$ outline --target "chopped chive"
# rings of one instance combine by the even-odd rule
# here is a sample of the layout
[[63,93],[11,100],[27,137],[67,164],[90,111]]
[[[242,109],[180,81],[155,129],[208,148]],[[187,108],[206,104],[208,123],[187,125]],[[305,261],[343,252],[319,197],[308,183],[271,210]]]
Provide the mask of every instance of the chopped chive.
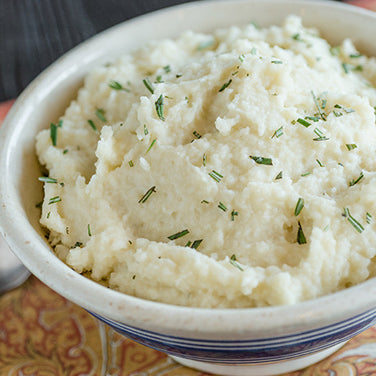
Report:
[[327,232],[329,229],[329,225],[328,225],[322,230],[325,232]]
[[237,261],[236,256],[234,253],[230,258],[230,263],[241,271],[245,271],[244,270]]
[[338,46],[334,46],[336,47],[331,47],[330,50],[330,54],[331,52],[332,56],[338,56],[340,53],[340,47]]
[[320,120],[319,117],[315,116],[307,116],[304,118],[312,121],[317,122]]
[[89,119],[88,121],[87,119],[88,124],[90,125],[93,130],[97,132],[97,129],[94,122],[93,121]]
[[185,98],[185,99],[187,103],[189,103],[189,99],[186,95]]
[[98,118],[103,122],[107,122],[107,120],[105,116],[105,110],[100,108],[97,108],[95,113]]
[[297,240],[298,244],[305,244],[307,243],[306,238],[303,231],[300,221],[298,223],[299,229],[298,227]]
[[204,41],[200,43],[197,47],[197,51],[202,51],[210,48],[214,46],[215,41],[213,39],[209,39],[211,40]]
[[303,198],[299,198],[296,205],[294,213],[296,217],[297,216],[298,216],[304,207],[304,200]]
[[322,101],[321,109],[325,109],[327,102],[326,98],[325,100],[324,98]]
[[283,64],[283,62],[279,60],[272,60],[271,63],[276,64]]
[[156,192],[156,186],[154,186],[150,188],[141,198],[138,202],[139,203],[145,203],[150,196],[153,192]]
[[356,184],[364,177],[363,172],[361,172],[359,177],[356,179],[354,180],[353,178],[349,183],[349,185],[350,187],[355,185]]
[[348,74],[351,68],[351,65],[350,65],[346,63],[342,63],[343,71],[344,69],[345,74]]
[[363,54],[357,53],[355,54],[350,54],[349,57],[352,58],[358,58],[364,55],[361,55]]
[[231,216],[231,221],[234,221],[235,220],[235,216],[238,216],[239,213],[237,211],[233,210],[232,209]]
[[152,84],[149,79],[150,78],[146,78],[142,80],[144,81],[143,82],[145,86],[151,93],[152,94],[154,94],[154,89]]
[[145,136],[149,134],[147,133],[149,133],[146,125],[144,123],[144,134]]
[[111,88],[115,90],[121,91],[120,90],[127,92],[130,92],[130,90],[122,86],[119,82],[114,80],[110,80],[109,84],[107,85]]
[[354,149],[357,148],[357,145],[355,144],[346,144],[346,146],[349,152],[350,151]]
[[128,163],[130,167],[133,167],[134,165],[133,161],[131,159]]
[[329,138],[325,136],[323,136],[319,137],[313,138],[313,141],[325,141],[329,140]]
[[203,166],[206,166],[206,163],[207,157],[205,152],[203,155],[202,161],[203,159]]
[[87,227],[88,232],[88,236],[91,237],[92,235],[91,231],[91,227],[89,223]]
[[220,87],[219,92],[221,92],[225,90],[230,84],[231,84],[232,80],[231,78],[227,83],[223,84],[221,88]]
[[53,146],[56,146],[57,144],[57,134],[58,126],[53,123],[50,123],[50,136]]
[[272,160],[271,158],[260,157],[256,156],[248,156],[252,159],[258,164],[267,165],[273,165]]
[[154,82],[158,83],[162,83],[165,81],[162,80],[162,76],[161,75],[157,75],[156,77],[156,81]]
[[277,180],[282,179],[283,175],[283,171],[280,171],[275,178],[275,180]]
[[149,147],[146,152],[146,154],[149,152],[154,145],[157,140],[158,139],[154,139],[151,143]]
[[51,198],[50,199],[48,203],[49,205],[55,203],[60,202],[61,200],[60,196],[56,196]]
[[312,172],[311,171],[301,174],[301,177],[304,177],[312,174]]
[[351,215],[349,210],[348,208],[344,208],[344,215],[357,232],[361,233],[364,231],[364,227]]
[[221,202],[219,202],[218,207],[219,208],[222,210],[226,212],[227,211],[227,207]]
[[209,201],[205,200],[202,200],[201,203],[209,204]]
[[358,65],[352,68],[354,69],[352,70],[357,71],[363,71],[363,66],[362,65]]
[[192,243],[190,240],[186,243],[185,247],[190,247]]
[[45,183],[57,183],[57,179],[49,177],[38,177],[38,180]]
[[314,131],[314,132],[318,137],[322,137],[324,134],[319,128],[315,128]]
[[293,35],[292,36],[291,38],[297,41],[302,41],[302,40],[299,33],[297,33]]
[[240,56],[238,57],[241,62],[244,62],[245,55],[243,53],[242,55],[238,55]]
[[213,171],[209,173],[209,176],[213,178],[216,182],[220,182],[223,177],[222,175],[214,170],[211,170]]
[[[326,121],[327,119],[327,117],[326,114],[321,110],[325,108],[326,104],[326,100],[324,100],[322,102],[322,106],[320,107],[318,100],[316,96],[312,90],[311,91],[311,95],[313,99],[315,105],[317,109],[322,120]],[[325,105],[324,106],[324,101],[325,101]]]
[[273,137],[271,138],[276,137],[278,138],[284,134],[283,130],[283,126],[280,127],[280,128],[276,130],[272,136]]
[[164,114],[163,94],[161,94],[155,103],[155,106],[158,117],[163,121],[165,121]]
[[366,221],[369,225],[370,224],[372,219],[372,215],[368,212],[366,214]]
[[186,229],[184,230],[183,230],[170,236],[168,236],[168,239],[173,240],[177,239],[184,236],[190,232],[188,231],[190,230]]
[[325,167],[319,159],[316,159],[316,161],[319,165],[321,167]]
[[63,154],[64,154],[68,153],[68,149],[64,149]]
[[163,67],[164,71],[167,73],[171,72],[171,68],[170,65],[167,65]]
[[202,243],[203,239],[198,239],[200,240],[195,240],[191,246],[191,248],[196,249],[198,248],[201,243]]
[[182,74],[176,74],[175,78],[176,77],[177,78],[181,78],[182,76]]
[[51,212],[48,212],[46,218],[49,219]]
[[202,137],[197,131],[193,131],[193,135],[198,139],[200,139]]
[[307,127],[312,126],[310,125],[312,124],[307,121],[301,118],[298,118],[297,121],[299,123],[307,128]]
[[340,112],[336,111],[333,110],[333,114],[337,117],[343,116],[344,115]]

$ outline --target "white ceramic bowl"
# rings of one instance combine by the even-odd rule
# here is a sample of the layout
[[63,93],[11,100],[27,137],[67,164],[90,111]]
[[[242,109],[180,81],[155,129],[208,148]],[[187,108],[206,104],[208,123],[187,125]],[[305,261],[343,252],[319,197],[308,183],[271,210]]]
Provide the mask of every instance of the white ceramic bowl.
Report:
[[256,20],[260,25],[280,24],[286,16],[293,13],[302,16],[305,25],[318,27],[326,38],[334,44],[350,36],[359,48],[368,55],[376,55],[376,31],[376,15],[361,9],[328,1],[279,0],[226,0],[197,2],[163,10],[121,24],[87,41],[61,58],[37,78],[23,93],[15,103],[0,131],[0,222],[2,233],[14,252],[37,277],[57,292],[88,310],[112,327],[137,341],[170,354],[184,364],[214,373],[232,375],[264,375],[286,372],[306,366],[325,357],[355,335],[373,324],[376,318],[376,280],[371,280],[343,291],[293,306],[247,309],[201,309],[175,306],[148,301],[112,291],[74,272],[54,255],[47,243],[38,221],[41,212],[34,205],[42,199],[42,190],[37,178],[41,174],[34,150],[35,134],[57,118],[75,95],[84,75],[94,66],[104,63],[153,39],[176,36],[186,29],[208,32],[214,29]]

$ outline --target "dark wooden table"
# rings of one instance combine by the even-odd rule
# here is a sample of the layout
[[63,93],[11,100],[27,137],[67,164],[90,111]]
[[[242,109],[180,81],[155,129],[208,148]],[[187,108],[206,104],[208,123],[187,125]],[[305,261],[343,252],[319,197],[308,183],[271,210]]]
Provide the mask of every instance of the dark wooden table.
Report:
[[89,37],[111,26],[139,15],[169,6],[184,3],[190,0],[0,0],[0,102],[17,96],[35,76],[65,52]]

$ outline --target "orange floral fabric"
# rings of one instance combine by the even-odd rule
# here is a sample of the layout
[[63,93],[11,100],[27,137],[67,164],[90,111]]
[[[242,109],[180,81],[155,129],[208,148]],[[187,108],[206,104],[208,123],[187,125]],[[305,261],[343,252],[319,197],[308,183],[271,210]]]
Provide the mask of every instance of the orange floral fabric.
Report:
[[[207,376],[207,374],[179,365],[164,354],[136,343],[116,333],[94,318],[84,310],[55,293],[36,278],[32,277],[20,287],[0,297],[0,376],[107,376]],[[352,339],[342,348],[331,356],[320,362],[303,370],[288,374],[288,376],[320,376],[324,375],[355,376],[367,376],[376,375],[376,325]],[[376,10],[376,0],[355,0],[350,3]],[[9,101],[0,105],[0,124],[13,102]]]

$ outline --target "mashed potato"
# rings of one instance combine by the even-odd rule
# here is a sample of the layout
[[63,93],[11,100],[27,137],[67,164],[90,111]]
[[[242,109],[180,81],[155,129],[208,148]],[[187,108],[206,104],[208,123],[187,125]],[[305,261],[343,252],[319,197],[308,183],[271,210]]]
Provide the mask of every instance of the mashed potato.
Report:
[[179,39],[154,42],[110,64],[98,68],[87,76],[83,86],[58,123],[43,131],[37,136],[37,153],[49,176],[44,178],[45,199],[42,208],[41,224],[49,229],[49,239],[57,255],[75,270],[122,292],[151,300],[180,305],[207,307],[247,307],[290,304],[321,296],[359,283],[376,275],[376,133],[375,118],[376,92],[376,60],[359,54],[349,39],[334,49],[313,30],[304,28],[299,18],[291,15],[282,27],[259,28],[251,24],[244,28],[234,27],[208,35],[186,32]]

